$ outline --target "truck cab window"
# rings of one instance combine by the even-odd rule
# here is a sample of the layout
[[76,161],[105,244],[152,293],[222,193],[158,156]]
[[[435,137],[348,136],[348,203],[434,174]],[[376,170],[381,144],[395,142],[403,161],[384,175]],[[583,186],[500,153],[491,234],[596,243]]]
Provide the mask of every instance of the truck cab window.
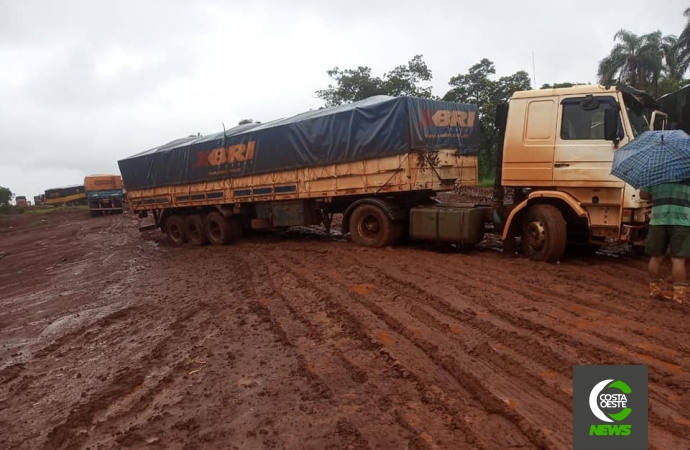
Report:
[[563,107],[560,137],[563,140],[604,140],[604,112],[606,107],[616,107],[615,97],[595,97],[598,104],[596,107],[586,107],[582,105],[586,102],[586,97],[569,98],[562,101],[562,109]]

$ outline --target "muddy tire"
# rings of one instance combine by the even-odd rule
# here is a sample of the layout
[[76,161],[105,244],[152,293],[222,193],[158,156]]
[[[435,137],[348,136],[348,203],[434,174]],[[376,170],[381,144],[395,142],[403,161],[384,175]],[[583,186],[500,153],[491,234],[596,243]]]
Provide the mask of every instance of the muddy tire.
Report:
[[205,233],[209,242],[214,245],[224,245],[229,243],[233,240],[232,228],[229,220],[228,220],[219,212],[215,211],[210,213],[206,216],[204,228],[205,229]]
[[165,224],[164,230],[166,234],[170,240],[174,245],[181,245],[186,242],[184,218],[178,215],[172,215],[166,219]]
[[546,204],[539,204],[531,207],[522,218],[522,227],[521,244],[523,252],[531,261],[555,262],[561,259],[566,249],[567,236],[566,223],[561,212],[554,206]]
[[350,231],[353,242],[362,246],[374,248],[382,247],[387,245],[400,236],[402,229],[397,226],[379,207],[373,205],[365,204],[356,208],[353,212],[350,218]]
[[186,240],[191,244],[200,246],[208,244],[208,239],[204,225],[203,217],[197,214],[193,214],[186,217],[184,223]]

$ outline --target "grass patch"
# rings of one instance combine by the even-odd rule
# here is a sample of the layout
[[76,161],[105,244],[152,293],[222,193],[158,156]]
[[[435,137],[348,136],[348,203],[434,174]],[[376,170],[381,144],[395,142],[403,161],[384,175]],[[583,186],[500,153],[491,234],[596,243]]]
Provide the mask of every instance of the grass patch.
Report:
[[88,210],[88,205],[80,205],[78,206],[71,206],[49,207],[28,207],[24,209],[24,214],[47,214],[52,212],[71,211],[77,211]]
[[4,217],[18,215],[43,215],[57,212],[74,211],[83,211],[88,210],[88,205],[68,206],[52,207],[38,206],[29,206],[25,207],[12,205],[8,206],[0,207],[0,217]]
[[494,185],[494,178],[484,178],[479,181],[478,186],[481,187],[487,188],[488,187],[493,187]]

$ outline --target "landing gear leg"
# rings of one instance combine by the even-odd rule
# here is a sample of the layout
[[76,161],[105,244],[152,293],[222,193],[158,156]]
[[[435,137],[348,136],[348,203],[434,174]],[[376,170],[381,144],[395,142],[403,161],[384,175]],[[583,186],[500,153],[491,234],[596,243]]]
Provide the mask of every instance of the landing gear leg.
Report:
[[330,235],[331,233],[331,229],[333,214],[327,207],[322,207],[320,210],[321,215],[323,224],[326,232],[326,234]]

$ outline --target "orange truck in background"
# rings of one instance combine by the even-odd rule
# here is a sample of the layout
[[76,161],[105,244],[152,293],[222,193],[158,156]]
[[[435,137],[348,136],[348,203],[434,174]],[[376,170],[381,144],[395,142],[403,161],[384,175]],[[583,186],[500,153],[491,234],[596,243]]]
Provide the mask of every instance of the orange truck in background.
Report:
[[92,216],[111,214],[121,214],[123,211],[123,188],[121,176],[105,174],[106,175],[90,175],[85,177],[84,181],[84,185],[89,208]]

